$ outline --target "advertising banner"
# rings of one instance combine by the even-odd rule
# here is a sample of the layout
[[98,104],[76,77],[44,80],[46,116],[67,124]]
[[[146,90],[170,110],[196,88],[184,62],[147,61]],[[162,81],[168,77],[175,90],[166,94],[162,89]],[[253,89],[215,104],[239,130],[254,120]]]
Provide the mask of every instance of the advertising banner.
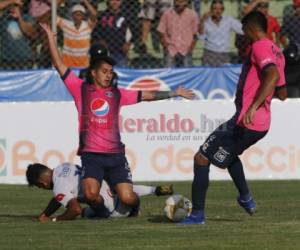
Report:
[[[237,65],[217,68],[203,67],[164,69],[157,69],[139,70],[120,68],[116,68],[119,80],[118,85],[125,88],[152,89],[156,89],[173,90],[182,85],[187,88],[194,89],[197,95],[198,99],[228,99],[233,97],[235,92],[236,86],[241,68]],[[58,74],[55,70],[32,70],[28,71],[22,71],[0,72],[0,102],[5,102],[44,101],[73,101],[71,97]],[[76,73],[79,73],[77,69]]]
[[[228,100],[169,101],[142,103],[122,108],[119,121],[122,140],[126,145],[126,151],[135,181],[190,180],[193,176],[193,156],[205,139],[217,126],[231,117],[234,112],[234,103]],[[45,102],[25,103],[0,103],[1,122],[0,127],[0,183],[26,183],[25,174],[27,165],[33,162],[40,162],[53,167],[66,161],[80,164],[80,160],[76,154],[78,142],[77,125],[77,113],[73,102]],[[298,131],[300,120],[299,112],[300,108],[300,100],[289,100],[285,102],[281,102],[274,100],[272,106],[272,124],[269,133],[258,143],[247,150],[242,156],[246,177],[250,179],[300,179],[300,136]],[[214,180],[225,180],[230,178],[227,172],[211,165],[210,178]]]

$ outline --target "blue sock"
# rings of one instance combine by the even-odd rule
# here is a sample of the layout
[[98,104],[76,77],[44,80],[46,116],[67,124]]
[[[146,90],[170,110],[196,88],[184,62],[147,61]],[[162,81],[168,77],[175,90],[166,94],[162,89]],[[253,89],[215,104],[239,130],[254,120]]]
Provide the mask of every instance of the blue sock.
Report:
[[202,213],[204,216],[204,211],[206,194],[209,184],[209,165],[205,166],[201,166],[194,162],[194,179],[192,185],[192,191],[193,215],[195,214],[193,213]]
[[197,210],[193,208],[191,214],[192,215],[196,217],[204,217],[204,210]]
[[108,209],[107,208],[106,206],[105,208],[104,201],[100,202],[102,203],[94,203],[90,204],[91,209],[95,212],[96,216],[97,217],[104,218],[108,218],[110,214]]
[[130,217],[134,217],[138,216],[140,208],[140,199],[138,198],[136,205],[134,205],[131,207],[131,211],[129,215],[127,216]]
[[249,200],[250,196],[248,186],[245,177],[242,163],[238,157],[237,157],[235,161],[228,167],[228,171],[233,181],[239,192],[241,200]]

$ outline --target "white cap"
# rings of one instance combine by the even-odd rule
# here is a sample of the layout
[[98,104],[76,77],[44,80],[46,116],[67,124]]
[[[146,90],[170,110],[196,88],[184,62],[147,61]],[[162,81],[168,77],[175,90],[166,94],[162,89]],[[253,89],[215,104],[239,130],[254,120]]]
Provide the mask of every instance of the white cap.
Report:
[[85,7],[80,4],[77,4],[73,6],[71,10],[72,14],[73,13],[77,11],[79,11],[85,14],[86,12],[86,11]]

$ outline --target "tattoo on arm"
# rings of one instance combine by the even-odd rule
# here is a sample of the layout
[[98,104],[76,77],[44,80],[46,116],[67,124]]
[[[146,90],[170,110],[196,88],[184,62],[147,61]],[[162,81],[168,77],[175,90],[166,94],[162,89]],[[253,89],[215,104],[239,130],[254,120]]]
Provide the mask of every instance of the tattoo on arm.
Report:
[[156,100],[160,100],[167,99],[172,97],[172,92],[170,91],[158,91],[154,93],[154,98],[152,99]]

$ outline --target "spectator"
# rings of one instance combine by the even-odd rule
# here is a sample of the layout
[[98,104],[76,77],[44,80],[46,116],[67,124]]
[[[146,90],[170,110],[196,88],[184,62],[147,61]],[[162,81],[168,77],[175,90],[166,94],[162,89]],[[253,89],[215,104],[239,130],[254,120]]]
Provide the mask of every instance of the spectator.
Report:
[[198,16],[196,12],[188,7],[188,0],[175,0],[174,8],[165,11],[161,18],[158,28],[158,30],[161,34],[161,42],[164,48],[166,57],[165,60],[165,67],[171,67],[175,66],[175,62],[177,58],[182,59],[182,65],[186,67],[192,66],[192,53],[196,43],[196,36],[199,23]]
[[300,46],[300,29],[299,31],[300,23],[300,0],[294,0],[293,2],[295,11],[294,15],[290,16],[286,16],[283,21],[281,33],[281,41],[284,47],[288,47],[287,46],[292,43],[297,45]]
[[[151,30],[152,23],[153,24],[155,24],[156,20],[160,20],[160,19],[162,15],[167,9],[172,8],[173,4],[173,0],[145,0],[140,13],[139,16],[142,20],[142,32],[141,43],[145,45],[148,39],[148,36]],[[158,50],[157,46],[155,44],[155,40],[153,46],[157,50]]]
[[[51,13],[51,4],[52,0],[30,0],[29,7],[29,12],[30,16],[34,18],[37,23],[41,22],[43,23],[48,22],[50,21]],[[57,0],[57,6],[59,6],[65,0]]]
[[145,45],[141,45],[139,49],[139,55],[138,55],[130,60],[130,67],[137,69],[143,69],[156,67],[154,68],[160,68],[164,67],[164,64],[163,64],[161,59],[154,56],[150,53],[147,51],[147,47]]
[[126,20],[128,20],[128,24],[129,28],[132,33],[132,41],[134,45],[135,49],[138,49],[140,44],[140,39],[141,35],[140,28],[140,21],[139,16],[138,18],[141,8],[141,4],[139,0],[124,0],[126,1],[122,1],[121,9],[122,13],[124,13]]
[[[51,67],[51,59],[47,42],[47,40],[38,23],[46,23],[50,24],[51,12],[51,0],[30,0],[29,7],[29,13],[34,20],[36,24],[35,28],[38,35],[37,36],[32,46],[35,52],[36,56],[37,66],[40,68],[47,68]],[[57,0],[57,6],[61,6],[59,5],[65,0]]]
[[295,13],[295,6],[298,4],[296,3],[300,0],[293,0],[293,3],[287,5],[283,8],[282,15],[283,19],[288,16],[293,16]]
[[121,6],[122,0],[107,0],[107,8],[104,12],[99,15],[96,26],[92,34],[93,43],[99,43],[108,49],[111,54],[111,57],[116,61],[118,66],[127,66],[128,60],[128,53],[130,49],[131,45],[131,33],[128,27],[128,20],[126,19],[124,14],[121,10]]
[[24,11],[24,15],[22,10],[28,6],[23,6],[23,2],[18,0],[12,1],[10,0],[1,2],[0,9],[5,9],[6,11],[2,14],[0,18],[2,27],[3,27],[1,37],[2,38],[1,51],[2,60],[1,64],[2,68],[11,69],[27,69],[32,68],[34,61],[34,55],[31,46],[31,39],[36,38],[36,33],[34,27],[32,18]]
[[285,16],[283,20],[282,28],[281,33],[281,41],[284,47],[284,53],[286,60],[286,66],[285,71],[287,84],[288,94],[289,97],[300,97],[300,87],[299,83],[300,79],[300,32],[299,28],[300,26],[300,0],[293,0],[294,11],[294,15]]
[[90,4],[88,0],[83,0],[82,2],[86,6],[90,13],[88,21],[84,20],[86,14],[86,10],[84,6],[80,4],[74,5],[71,10],[72,14],[72,21],[59,17],[58,16],[57,22],[58,26],[63,32],[64,41],[62,54],[64,63],[69,67],[74,67],[83,68],[88,66],[89,62],[89,58],[88,53],[90,46],[91,34],[93,29],[95,25],[96,17],[96,11],[92,5]]
[[243,35],[237,34],[236,37],[235,41],[235,45],[238,51],[238,59],[236,63],[244,63],[247,59],[251,50],[251,43],[248,38]]
[[201,8],[201,0],[191,0],[191,1],[193,4],[193,8],[200,18]]
[[213,0],[210,8],[210,12],[204,14],[200,22],[199,28],[200,38],[205,40],[204,46],[203,61],[203,65],[208,66],[218,66],[230,63],[230,57],[229,53],[230,49],[231,31],[233,31],[238,34],[243,34],[242,28],[242,24],[236,19],[230,16],[223,16],[224,9],[224,5],[222,0]]
[[267,37],[272,41],[279,45],[280,41],[280,26],[278,20],[273,16],[269,14],[269,0],[252,0],[249,4],[244,7],[243,13],[244,15],[254,10],[260,11],[262,13],[266,16],[268,23]]

